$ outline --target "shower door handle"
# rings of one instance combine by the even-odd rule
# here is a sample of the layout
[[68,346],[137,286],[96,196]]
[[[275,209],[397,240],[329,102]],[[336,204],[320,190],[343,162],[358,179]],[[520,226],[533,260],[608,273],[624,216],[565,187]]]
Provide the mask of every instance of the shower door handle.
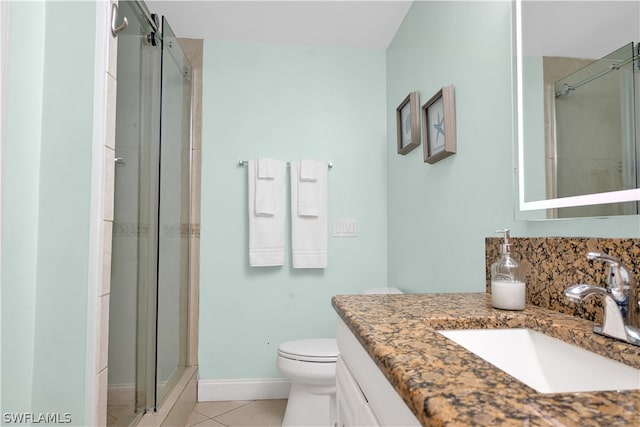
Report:
[[111,32],[114,37],[117,37],[118,33],[124,31],[128,26],[128,21],[127,17],[123,17],[123,21],[121,25],[117,26],[118,8],[117,4],[113,3],[111,10]]

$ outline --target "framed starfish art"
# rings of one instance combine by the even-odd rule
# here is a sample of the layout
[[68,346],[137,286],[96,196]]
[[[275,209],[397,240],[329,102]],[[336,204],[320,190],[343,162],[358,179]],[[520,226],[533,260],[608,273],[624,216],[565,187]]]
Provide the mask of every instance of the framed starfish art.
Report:
[[449,156],[456,153],[455,111],[454,98],[454,87],[451,85],[441,89],[421,107],[422,115],[423,139],[424,162],[432,164]]

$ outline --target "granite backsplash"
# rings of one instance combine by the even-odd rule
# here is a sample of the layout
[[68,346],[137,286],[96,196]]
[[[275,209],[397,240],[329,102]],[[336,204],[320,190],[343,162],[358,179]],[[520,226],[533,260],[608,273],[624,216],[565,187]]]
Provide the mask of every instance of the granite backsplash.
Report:
[[[564,290],[569,286],[582,283],[604,286],[608,268],[607,264],[600,261],[591,261],[586,258],[586,252],[601,252],[620,259],[623,265],[631,269],[634,275],[634,290],[636,298],[630,298],[635,302],[634,306],[629,306],[629,324],[640,326],[640,310],[637,303],[640,292],[640,239],[581,238],[548,237],[540,238],[514,238],[510,239],[512,255],[519,260],[525,268],[526,278],[527,302],[535,305],[597,322],[602,322],[602,307],[601,298],[591,297],[579,304],[569,302],[564,295]],[[499,247],[503,238],[487,237],[485,243],[486,273],[486,292],[491,293],[490,270],[491,265],[499,256]]]

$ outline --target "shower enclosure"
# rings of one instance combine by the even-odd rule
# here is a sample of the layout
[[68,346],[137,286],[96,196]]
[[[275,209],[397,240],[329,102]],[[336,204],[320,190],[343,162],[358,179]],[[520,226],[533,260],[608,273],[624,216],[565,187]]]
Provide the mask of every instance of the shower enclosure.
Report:
[[[548,114],[545,118],[549,124],[547,130],[548,149],[551,162],[547,179],[550,195],[554,198],[634,189],[640,187],[640,151],[638,143],[638,118],[637,81],[639,52],[637,43],[630,42],[597,60],[577,58],[553,57],[543,59],[545,77],[561,72],[561,78],[554,80],[551,93],[545,94],[549,100]],[[638,213],[639,203],[627,202],[583,207],[562,208],[557,214],[558,218],[567,217],[619,215],[633,215]]]
[[120,0],[118,14],[128,19],[128,27],[118,35],[114,219],[112,245],[108,372],[108,424],[125,426],[135,424],[143,414],[151,412],[159,406],[187,366],[187,326],[189,269],[191,114],[191,67],[167,21],[150,13],[143,2]]

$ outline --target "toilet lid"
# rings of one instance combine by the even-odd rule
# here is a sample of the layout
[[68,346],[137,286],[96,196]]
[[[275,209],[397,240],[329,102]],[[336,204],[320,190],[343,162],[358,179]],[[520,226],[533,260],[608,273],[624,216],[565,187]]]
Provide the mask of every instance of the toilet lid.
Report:
[[318,339],[308,339],[289,341],[280,344],[278,348],[278,354],[283,357],[290,359],[311,362],[336,362],[338,353],[337,341],[333,338],[320,338]]

